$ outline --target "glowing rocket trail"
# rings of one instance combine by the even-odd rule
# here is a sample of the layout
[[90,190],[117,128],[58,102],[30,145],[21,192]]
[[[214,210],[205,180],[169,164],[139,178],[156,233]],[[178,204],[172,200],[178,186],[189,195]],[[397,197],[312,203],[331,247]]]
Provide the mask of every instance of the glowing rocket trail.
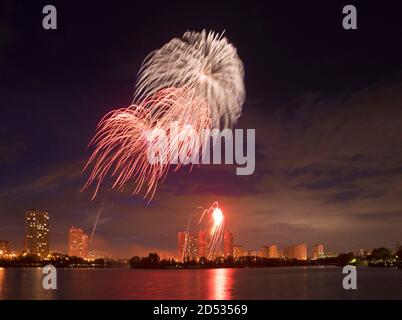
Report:
[[98,211],[94,225],[89,241],[90,243],[95,233],[98,222],[101,212],[103,204],[104,201],[103,200]]
[[214,202],[210,208],[204,210],[201,217],[199,223],[204,219],[202,218],[207,217],[210,225],[209,235],[210,237],[208,254],[207,258],[211,259],[220,255],[222,247],[224,231],[225,222],[223,213],[219,206],[218,202]]
[[[221,252],[223,243],[224,227],[225,227],[224,218],[223,212],[219,206],[218,202],[214,202],[211,207],[203,210],[200,218],[198,221],[197,225],[201,224],[205,220],[209,228],[209,239],[208,248],[206,254],[206,258],[209,260],[220,256],[222,252]],[[184,245],[181,253],[179,258],[182,262],[186,257],[186,252],[190,252],[191,239],[190,228],[193,215],[192,213],[188,221],[185,233]],[[203,209],[201,206],[196,209]]]

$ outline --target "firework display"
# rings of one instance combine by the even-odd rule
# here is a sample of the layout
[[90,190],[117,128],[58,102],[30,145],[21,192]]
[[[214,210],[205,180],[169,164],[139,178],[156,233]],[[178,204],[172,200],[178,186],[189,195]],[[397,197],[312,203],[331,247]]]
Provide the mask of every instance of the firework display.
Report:
[[[96,189],[93,197],[95,197],[100,185],[109,172],[115,179],[113,186],[122,189],[124,185],[130,178],[135,177],[135,187],[133,194],[138,193],[145,183],[146,187],[145,196],[153,197],[157,186],[157,182],[166,176],[170,165],[171,145],[166,145],[164,149],[159,145],[162,141],[154,137],[159,130],[163,130],[173,136],[175,146],[179,158],[189,150],[188,141],[180,139],[189,130],[201,133],[201,129],[210,127],[210,122],[209,110],[205,103],[192,95],[191,89],[183,88],[168,88],[161,91],[139,104],[113,111],[106,115],[99,124],[97,132],[91,143],[95,148],[84,170],[93,163],[92,172],[84,188],[88,187],[91,183],[96,182]],[[152,148],[164,151],[158,154],[159,158],[157,163],[150,163],[148,153]],[[173,121],[176,125],[176,133],[170,132]],[[176,165],[176,170],[182,165],[179,161]],[[201,141],[202,137],[194,141]],[[193,146],[193,148],[200,148],[200,146]]]
[[209,217],[209,222],[211,226],[210,229],[210,237],[209,250],[207,258],[210,259],[220,255],[222,248],[223,238],[225,225],[224,220],[224,216],[222,211],[219,207],[218,202],[214,202],[211,207],[205,210],[202,215],[201,219],[206,216]]
[[[200,154],[205,151],[202,147],[206,141],[206,137],[201,133],[204,129],[232,127],[240,115],[245,96],[243,65],[237,54],[236,50],[223,35],[205,31],[199,32],[186,32],[181,39],[175,38],[158,50],[151,53],[145,60],[140,70],[136,88],[134,101],[131,106],[110,112],[99,123],[96,134],[90,144],[94,150],[84,169],[92,169],[84,189],[95,183],[94,199],[102,182],[109,176],[114,180],[112,187],[122,189],[129,180],[134,179],[133,194],[137,194],[144,188],[144,196],[151,200],[155,194],[158,183],[164,179],[169,171],[170,164],[174,164],[176,170],[183,166],[183,161],[172,161],[171,154],[176,154],[180,160],[195,150]],[[150,150],[159,150],[156,161],[150,161]],[[170,140],[168,144],[160,138],[159,131],[169,135]],[[171,128],[173,123],[177,126],[175,132]]]
[[243,64],[237,54],[237,50],[226,38],[219,34],[203,30],[202,32],[186,32],[182,38],[175,38],[159,49],[151,53],[145,60],[139,74],[136,88],[135,101],[152,95],[162,89],[168,87],[180,87],[184,86],[193,88],[198,96],[204,98],[211,110],[213,127],[220,128],[233,127],[241,113],[241,109],[245,99],[244,76],[244,69]]

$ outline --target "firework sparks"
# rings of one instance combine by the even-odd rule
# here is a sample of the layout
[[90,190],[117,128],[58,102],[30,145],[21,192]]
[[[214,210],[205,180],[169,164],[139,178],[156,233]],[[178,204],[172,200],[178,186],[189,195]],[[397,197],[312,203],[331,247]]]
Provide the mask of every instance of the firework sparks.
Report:
[[210,259],[220,255],[222,248],[223,239],[225,223],[224,218],[223,212],[219,206],[218,202],[214,202],[210,208],[204,210],[201,217],[199,224],[206,216],[209,220],[209,224],[211,225],[209,233],[210,233],[210,238],[208,256],[207,258]]
[[232,127],[240,116],[242,107],[245,100],[244,73],[243,63],[238,56],[236,48],[221,34],[203,31],[201,32],[187,31],[181,39],[176,37],[159,49],[151,53],[145,60],[139,73],[134,101],[140,101],[144,98],[151,96],[156,92],[167,87],[181,87],[185,86],[194,89],[197,95],[206,101],[211,110],[213,127],[220,128]]
[[[90,144],[95,148],[84,169],[92,167],[91,173],[83,189],[94,183],[96,187],[92,199],[96,196],[100,186],[106,177],[110,176],[115,179],[112,188],[122,189],[130,179],[134,179],[134,189],[132,193],[137,194],[145,187],[145,196],[151,200],[155,193],[158,183],[165,178],[169,170],[171,155],[176,154],[180,160],[194,154],[195,149],[202,157],[204,150],[203,145],[207,138],[200,133],[205,129],[233,127],[240,115],[245,98],[244,77],[244,68],[235,48],[224,36],[203,30],[202,32],[186,32],[181,39],[175,38],[148,56],[141,67],[138,77],[133,105],[110,112],[99,123],[95,136]],[[170,134],[170,145],[158,154],[158,162],[150,162],[148,151],[154,147],[159,150],[164,142],[151,135],[159,130]],[[190,131],[197,133],[197,139],[181,139]],[[173,134],[169,128],[173,122],[177,124],[177,131]],[[178,169],[185,163],[178,161],[174,170]]]
[[[93,197],[95,197],[102,182],[109,173],[115,178],[112,188],[118,188],[122,190],[127,181],[134,177],[134,187],[133,194],[139,193],[143,186],[146,185],[145,199],[148,195],[151,200],[154,195],[159,181],[164,179],[169,169],[171,154],[177,152],[179,156],[187,153],[189,149],[188,142],[181,137],[186,136],[186,131],[191,129],[200,134],[196,142],[202,141],[205,137],[201,135],[202,129],[210,128],[211,124],[209,109],[205,102],[195,96],[193,89],[183,88],[170,88],[162,90],[138,105],[134,105],[113,111],[105,116],[98,126],[97,132],[90,145],[94,145],[95,149],[84,170],[92,165],[92,172],[84,188],[96,181],[96,188]],[[170,135],[170,144],[164,144],[164,148],[160,148],[161,141],[156,135],[159,129]],[[159,160],[155,163],[150,162],[148,151],[153,148],[163,150],[158,154]],[[178,129],[173,132],[170,128],[173,122]],[[182,163],[178,161],[175,170],[181,167]],[[192,146],[201,150],[202,144]]]
[[217,208],[214,208],[212,214],[213,226],[213,230],[214,230],[218,229],[221,225],[223,221],[223,214],[220,208],[219,207],[215,207]]

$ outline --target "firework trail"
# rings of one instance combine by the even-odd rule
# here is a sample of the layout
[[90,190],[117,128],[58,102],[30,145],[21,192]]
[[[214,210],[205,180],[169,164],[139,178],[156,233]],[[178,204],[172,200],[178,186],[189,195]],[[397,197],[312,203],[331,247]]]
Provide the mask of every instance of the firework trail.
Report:
[[225,224],[224,217],[223,213],[219,206],[218,202],[214,202],[210,208],[204,210],[199,221],[200,224],[206,216],[210,225],[209,235],[210,237],[208,254],[207,258],[211,259],[220,255],[223,241]]
[[98,211],[94,225],[89,241],[90,243],[95,233],[98,222],[101,212],[103,204],[104,201],[103,200]]
[[[208,237],[208,241],[206,257],[208,261],[221,255],[224,236],[224,230],[225,226],[223,213],[219,206],[218,202],[214,202],[207,210],[201,207],[196,208],[198,209],[204,209],[199,220],[198,221],[197,225],[199,225],[203,222],[206,222],[209,227]],[[190,233],[190,229],[191,223],[193,216],[193,212],[188,221],[186,229],[184,234],[185,238],[183,247],[179,258],[182,262],[186,257],[186,253],[189,253],[191,250],[191,241],[193,241],[192,237],[195,237],[195,235]]]
[[[195,97],[192,89],[184,88],[168,88],[160,91],[138,105],[134,105],[113,111],[106,115],[98,125],[97,132],[90,144],[96,146],[84,169],[85,170],[92,165],[92,172],[84,188],[95,182],[96,188],[92,199],[94,199],[102,182],[108,174],[115,178],[113,186],[122,190],[127,181],[134,177],[134,186],[133,194],[139,193],[142,188],[146,183],[146,190],[144,198],[148,196],[151,200],[156,190],[157,182],[164,179],[169,170],[171,151],[170,146],[174,143],[179,157],[188,152],[192,148],[201,149],[200,145],[189,146],[187,141],[180,139],[190,130],[200,135],[192,142],[196,144],[203,140],[201,133],[202,129],[210,128],[211,122],[208,108],[205,102]],[[163,148],[161,146],[162,141],[153,136],[160,129],[170,135],[170,144]],[[154,164],[149,163],[148,151],[151,147],[164,152],[158,154],[160,160]],[[176,123],[177,133],[171,134],[171,123]],[[181,167],[183,163],[177,162],[175,170]]]
[[[244,68],[235,48],[223,35],[203,30],[202,32],[186,32],[181,39],[176,38],[167,43],[160,49],[153,52],[145,59],[139,73],[134,98],[133,105],[110,112],[99,123],[96,134],[90,145],[94,150],[84,169],[93,168],[83,190],[94,182],[95,189],[92,199],[96,196],[100,186],[106,177],[115,178],[112,187],[122,190],[129,180],[134,179],[133,194],[138,194],[144,187],[144,198],[153,199],[157,186],[167,175],[171,161],[171,155],[177,153],[182,160],[188,154],[194,155],[193,150],[198,150],[198,154],[202,156],[205,151],[203,146],[207,138],[201,134],[203,129],[233,127],[240,115],[245,98],[244,77]],[[164,148],[160,148],[164,142],[155,136],[155,132],[167,132],[171,142]],[[152,148],[163,151],[158,154],[158,161],[153,163],[149,161],[148,152]],[[185,139],[188,132],[195,132],[197,139]],[[176,123],[178,129],[174,131],[170,129],[172,123]],[[178,170],[183,164],[179,161],[173,169]]]

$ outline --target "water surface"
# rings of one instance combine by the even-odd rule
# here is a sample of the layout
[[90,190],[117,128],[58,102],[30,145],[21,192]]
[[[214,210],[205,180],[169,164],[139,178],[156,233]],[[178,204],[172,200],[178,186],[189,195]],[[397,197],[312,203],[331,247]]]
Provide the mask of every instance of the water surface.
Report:
[[342,269],[337,267],[282,267],[278,268],[211,269],[153,270],[144,270],[124,268],[120,269],[58,269],[58,290],[44,290],[42,286],[43,275],[41,268],[0,268],[0,299],[402,299],[402,270],[373,268],[362,267],[357,269],[357,290],[344,290],[342,286]]

